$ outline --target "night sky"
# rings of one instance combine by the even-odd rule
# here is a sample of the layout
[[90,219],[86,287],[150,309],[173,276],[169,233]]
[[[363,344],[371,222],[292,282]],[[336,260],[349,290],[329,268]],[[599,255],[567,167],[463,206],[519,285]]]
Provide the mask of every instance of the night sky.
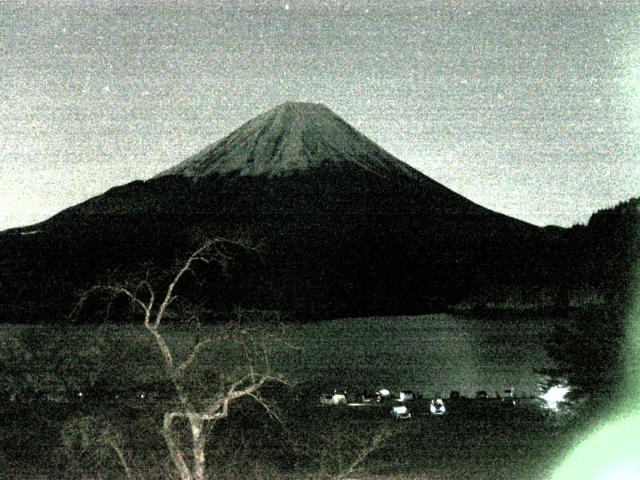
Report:
[[355,1],[351,2],[279,1],[178,2],[109,0],[85,2],[0,1],[0,229],[36,222],[113,186],[154,175],[223,136],[256,115],[286,100],[321,102],[394,155],[456,191],[489,208],[539,225],[584,223],[592,212],[640,193],[640,5],[636,2],[495,2]]

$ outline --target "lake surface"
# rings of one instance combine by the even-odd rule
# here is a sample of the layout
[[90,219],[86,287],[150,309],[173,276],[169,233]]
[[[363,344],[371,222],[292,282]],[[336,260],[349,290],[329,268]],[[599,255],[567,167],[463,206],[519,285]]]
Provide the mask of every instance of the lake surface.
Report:
[[534,371],[554,366],[542,346],[560,319],[549,316],[500,315],[493,318],[482,318],[465,315],[437,314],[423,316],[344,319],[287,327],[291,342],[301,347],[301,351],[292,353],[285,362],[295,377],[315,383],[325,389],[344,388],[353,390],[387,388],[392,390],[409,389],[429,395],[440,392],[446,396],[452,390],[458,390],[464,395],[474,395],[477,390],[487,390],[491,396],[513,386],[519,394],[536,392],[538,376]]
[[[439,392],[446,396],[454,389],[469,397],[479,390],[486,390],[491,396],[513,386],[519,394],[536,393],[538,377],[535,371],[553,366],[543,347],[555,325],[562,319],[540,315],[499,315],[481,318],[468,315],[435,314],[409,317],[382,317],[341,319],[302,324],[287,324],[278,335],[296,348],[267,348],[272,371],[282,373],[293,382],[310,382],[319,392],[343,387],[352,392],[371,391],[384,387],[394,390],[410,389],[429,396]],[[111,356],[104,354],[99,360],[114,368],[106,372],[124,387],[166,379],[156,345],[140,324],[122,324],[105,327],[83,325],[59,327],[8,325],[2,327],[2,334],[14,335],[26,329],[48,329],[51,333],[50,348],[68,356],[78,355],[77,351],[91,349],[90,345],[104,345],[95,351],[111,349]],[[230,372],[247,362],[237,343],[218,339],[201,351],[195,370],[211,368]],[[197,336],[217,335],[216,326],[208,325],[198,328],[167,322],[163,329],[177,359],[186,358]],[[79,339],[72,345],[63,346],[58,342],[72,332]],[[261,332],[265,327],[258,324],[256,331]]]

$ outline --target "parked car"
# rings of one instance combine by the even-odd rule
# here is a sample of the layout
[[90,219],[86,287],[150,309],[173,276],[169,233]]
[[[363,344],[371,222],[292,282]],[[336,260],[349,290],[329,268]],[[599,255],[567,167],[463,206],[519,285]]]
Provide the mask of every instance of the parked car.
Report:
[[500,398],[501,404],[508,406],[515,406],[516,404],[514,389],[510,387],[510,389],[505,390],[504,389],[503,394]]
[[376,394],[380,399],[382,401],[390,398],[391,397],[391,393],[389,389],[385,388],[380,388],[376,393]]
[[489,397],[487,392],[485,391],[477,391],[476,394],[475,398],[478,400],[487,400]]
[[430,412],[435,415],[442,415],[446,413],[446,408],[442,399],[438,397],[431,399],[430,406]]
[[400,419],[407,419],[411,418],[411,414],[408,408],[405,404],[400,403],[393,405],[393,406],[391,410],[391,414],[393,418]]
[[360,398],[363,404],[364,403],[379,403],[381,400],[380,396],[376,393],[363,393]]

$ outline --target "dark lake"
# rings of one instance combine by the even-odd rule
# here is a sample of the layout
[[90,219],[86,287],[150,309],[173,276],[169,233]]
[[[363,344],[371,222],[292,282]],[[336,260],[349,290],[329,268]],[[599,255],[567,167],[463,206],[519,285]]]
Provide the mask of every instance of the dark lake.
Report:
[[534,371],[553,366],[543,346],[558,318],[546,315],[501,314],[494,317],[477,317],[466,315],[437,314],[421,316],[342,319],[288,327],[291,342],[301,347],[302,351],[291,354],[287,366],[298,379],[316,382],[324,388],[373,389],[384,387],[394,390],[409,389],[426,394],[438,392],[447,395],[452,390],[458,390],[464,395],[473,395],[478,390],[487,390],[491,396],[513,386],[521,394],[535,393],[538,377]]

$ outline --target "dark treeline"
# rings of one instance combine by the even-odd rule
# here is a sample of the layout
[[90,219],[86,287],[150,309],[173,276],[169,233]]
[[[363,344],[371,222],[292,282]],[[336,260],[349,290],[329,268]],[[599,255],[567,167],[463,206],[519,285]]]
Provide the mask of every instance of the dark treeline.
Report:
[[568,281],[575,294],[587,294],[592,291],[596,295],[601,295],[600,301],[604,304],[624,306],[636,286],[633,280],[640,256],[640,199],[636,198],[619,204],[613,208],[601,210],[592,215],[587,225],[577,225],[567,231],[567,258],[566,262]]
[[623,346],[629,331],[629,314],[634,295],[638,295],[637,273],[639,256],[640,199],[631,199],[612,208],[599,211],[592,216],[587,225],[574,226],[566,232],[565,248],[566,282],[570,287],[567,291],[567,301],[576,308],[568,310],[566,323],[558,327],[545,347],[558,366],[550,376],[563,378],[576,387],[578,396],[588,392],[606,401],[613,399],[612,394],[624,386],[624,369]]
[[622,304],[628,296],[633,262],[639,257],[634,235],[638,226],[638,199],[595,213],[588,224],[565,229],[557,227],[539,228],[483,209],[437,184],[382,180],[364,171],[327,171],[311,175],[296,175],[274,178],[215,176],[192,183],[183,178],[167,177],[123,186],[62,212],[45,223],[0,234],[0,321],[11,323],[66,323],[82,291],[92,285],[145,278],[160,282],[169,277],[174,265],[204,237],[239,239],[253,248],[238,250],[226,272],[216,268],[201,272],[181,293],[202,306],[212,321],[239,307],[283,312],[283,317],[301,321],[312,319],[394,314],[418,314],[452,309],[494,309],[567,308],[611,303]]

